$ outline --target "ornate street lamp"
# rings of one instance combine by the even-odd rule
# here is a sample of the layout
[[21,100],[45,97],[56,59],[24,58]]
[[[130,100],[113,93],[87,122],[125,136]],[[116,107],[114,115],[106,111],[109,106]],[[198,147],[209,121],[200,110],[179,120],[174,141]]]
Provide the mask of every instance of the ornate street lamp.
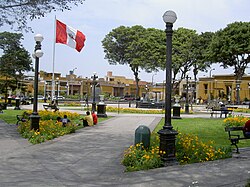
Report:
[[173,24],[176,20],[177,18],[176,13],[170,10],[164,13],[163,18],[163,19],[166,24],[166,77],[165,98],[165,120],[163,128],[158,133],[160,137],[160,151],[162,151],[161,157],[163,161],[165,166],[172,165],[177,163],[175,153],[176,152],[175,143],[176,136],[178,133],[173,128],[171,124],[171,95],[172,89],[171,85],[172,79],[172,37],[173,29],[172,31]]
[[95,91],[96,87],[97,81],[96,81],[98,77],[96,74],[96,71],[95,73],[94,71],[93,76],[91,76],[91,77],[93,81],[92,80],[93,88],[93,98],[92,107],[92,111],[96,111],[96,107],[95,96],[96,94],[95,93],[96,89]]
[[37,99],[38,93],[38,78],[39,62],[39,58],[43,56],[43,51],[41,49],[41,43],[43,40],[44,39],[42,35],[40,34],[36,34],[34,38],[36,42],[35,49],[33,55],[33,56],[35,59],[35,71],[34,88],[34,96],[33,107],[33,111],[30,117],[31,124],[30,128],[35,130],[36,131],[38,130],[39,132],[39,124],[40,116],[38,114],[37,107],[38,103]]

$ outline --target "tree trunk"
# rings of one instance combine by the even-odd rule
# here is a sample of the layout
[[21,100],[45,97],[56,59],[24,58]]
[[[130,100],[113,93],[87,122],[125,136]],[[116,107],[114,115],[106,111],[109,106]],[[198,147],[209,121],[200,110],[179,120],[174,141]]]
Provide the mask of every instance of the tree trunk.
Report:
[[[135,97],[137,101],[139,97],[139,82],[140,80],[138,76],[139,74],[139,70],[138,69],[140,68],[136,67],[133,67],[132,65],[131,69],[133,72],[135,77],[136,85],[136,96]],[[136,102],[136,106],[137,108],[137,104]]]

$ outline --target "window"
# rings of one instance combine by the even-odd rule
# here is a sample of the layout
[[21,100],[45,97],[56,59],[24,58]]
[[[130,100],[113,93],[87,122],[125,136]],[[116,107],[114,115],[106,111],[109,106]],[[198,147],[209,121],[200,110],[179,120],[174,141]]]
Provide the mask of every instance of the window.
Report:
[[207,94],[208,94],[208,84],[204,84],[204,93]]

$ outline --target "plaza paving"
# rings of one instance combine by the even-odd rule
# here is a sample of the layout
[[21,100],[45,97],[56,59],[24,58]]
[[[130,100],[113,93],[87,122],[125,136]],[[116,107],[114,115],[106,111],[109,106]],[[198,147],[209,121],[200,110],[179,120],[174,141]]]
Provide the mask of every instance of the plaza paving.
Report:
[[[199,163],[187,165],[179,165],[166,167],[145,171],[124,173],[124,167],[120,163],[124,150],[134,142],[134,133],[136,128],[140,125],[145,125],[153,129],[163,115],[139,115],[121,114],[115,113],[115,117],[102,122],[93,127],[87,127],[77,131],[76,133],[64,136],[41,144],[33,145],[23,138],[17,133],[15,125],[9,125],[0,120],[0,186],[84,186],[88,187],[101,186],[134,186],[138,187],[151,186],[183,187],[194,186],[206,186],[210,187],[223,186],[243,186],[250,177],[250,149],[241,149],[241,154],[235,154],[233,158],[203,163]],[[182,115],[182,117],[211,117],[207,112],[195,115]]]

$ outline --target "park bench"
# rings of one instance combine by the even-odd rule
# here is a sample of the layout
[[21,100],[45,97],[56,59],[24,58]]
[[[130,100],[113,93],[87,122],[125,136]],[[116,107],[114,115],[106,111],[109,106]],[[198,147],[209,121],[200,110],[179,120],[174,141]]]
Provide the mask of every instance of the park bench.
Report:
[[29,120],[30,119],[30,115],[25,112],[24,111],[23,115],[19,115],[15,116],[17,117],[17,121],[16,124],[18,127],[19,123],[20,122],[25,122]]
[[[250,139],[250,136],[245,134],[244,129],[244,127],[242,126],[240,127],[225,127],[225,131],[228,132],[229,140],[231,141],[231,145],[234,145],[236,148],[236,153],[239,153],[239,149],[237,145],[239,142],[239,140],[243,140]],[[240,132],[240,131],[243,133],[236,133],[237,131]],[[232,134],[232,132],[235,132],[235,134]]]
[[214,113],[217,118],[217,114],[220,114],[220,118],[222,118],[223,113],[225,115],[225,119],[229,113],[229,115],[232,114],[233,110],[231,109],[215,109],[213,108],[210,113],[211,115],[211,119],[212,117],[213,119]]
[[47,105],[43,105],[44,108],[47,112],[48,109],[56,111],[57,111],[60,109],[56,106],[58,105],[53,105],[49,104]]

